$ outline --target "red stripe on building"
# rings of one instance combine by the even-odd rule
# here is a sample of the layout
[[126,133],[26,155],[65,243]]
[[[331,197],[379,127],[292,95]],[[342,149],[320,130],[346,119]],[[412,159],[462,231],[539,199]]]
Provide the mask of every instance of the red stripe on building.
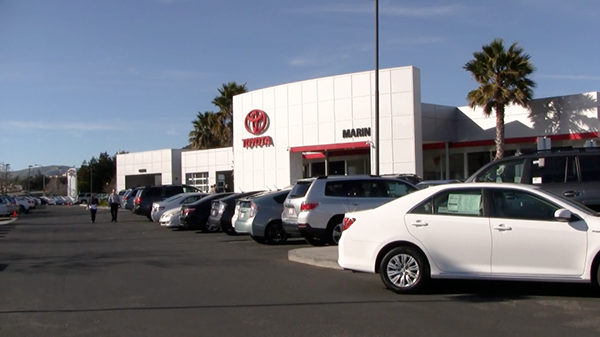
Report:
[[[598,138],[598,132],[589,132],[585,133],[564,134],[556,135],[545,136],[554,141],[578,140]],[[480,146],[494,146],[496,141],[492,140],[484,140],[460,142],[450,142],[448,147],[453,148],[475,147]],[[505,144],[537,143],[537,137],[521,137],[517,138],[505,138]],[[445,145],[444,141],[439,143],[435,143],[423,144],[423,150],[445,149]]]

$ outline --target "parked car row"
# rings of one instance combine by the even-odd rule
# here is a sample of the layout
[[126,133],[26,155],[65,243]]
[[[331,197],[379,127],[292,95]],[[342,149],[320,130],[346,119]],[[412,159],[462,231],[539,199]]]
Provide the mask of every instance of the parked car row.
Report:
[[12,216],[15,212],[20,213],[27,213],[32,210],[37,209],[43,208],[47,203],[41,196],[40,198],[36,197],[27,195],[16,196],[6,195],[0,195],[0,217]]
[[398,175],[376,176],[333,176],[297,180],[293,186],[277,191],[255,191],[244,193],[220,193],[196,196],[197,200],[187,199],[187,195],[178,196],[165,203],[153,203],[151,217],[165,227],[184,229],[198,229],[204,232],[222,231],[230,235],[250,235],[257,243],[276,244],[285,242],[288,238],[301,237],[313,245],[338,245],[338,263],[343,269],[379,274],[385,286],[396,293],[413,293],[423,288],[432,279],[477,279],[576,282],[591,283],[600,286],[600,214],[586,206],[598,206],[600,179],[592,173],[600,170],[600,152],[564,152],[560,153],[539,153],[500,160],[486,165],[464,183],[456,180],[426,181],[419,186]]
[[[356,176],[332,176],[297,180],[294,186],[275,191],[252,191],[240,193],[227,192],[210,194],[198,192],[185,192],[186,186],[150,186],[136,189],[124,194],[123,201],[125,207],[135,193],[132,211],[137,214],[144,215],[166,227],[214,232],[221,231],[229,235],[250,235],[256,242],[268,244],[281,244],[289,238],[303,238],[315,246],[336,245],[341,235],[344,216],[346,212],[373,208],[417,190],[415,186],[403,178],[391,176],[354,175]],[[147,215],[143,205],[145,200],[151,200],[152,195],[155,199]],[[177,188],[180,193],[167,198],[168,192]]]

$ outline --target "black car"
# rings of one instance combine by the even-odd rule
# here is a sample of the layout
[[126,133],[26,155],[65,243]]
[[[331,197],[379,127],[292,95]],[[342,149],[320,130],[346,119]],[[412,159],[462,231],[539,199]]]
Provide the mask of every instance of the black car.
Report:
[[217,193],[211,194],[193,203],[184,205],[181,208],[180,223],[180,229],[199,229],[204,232],[212,231],[216,231],[219,229],[215,227],[207,227],[207,220],[210,214],[212,202],[219,199],[234,194],[231,192],[224,192],[222,193]]
[[253,192],[236,193],[232,195],[213,201],[211,208],[210,215],[207,221],[207,228],[211,228],[216,227],[217,229],[212,231],[221,230],[229,235],[236,235],[231,222],[232,217],[235,211],[236,202],[238,199],[253,195],[254,195],[263,191],[251,191]]
[[134,201],[133,210],[133,214],[143,215],[151,220],[151,210],[153,202],[161,201],[172,196],[182,193],[194,192],[198,192],[198,189],[192,186],[184,185],[160,185],[158,186],[146,186],[140,189],[137,193]]

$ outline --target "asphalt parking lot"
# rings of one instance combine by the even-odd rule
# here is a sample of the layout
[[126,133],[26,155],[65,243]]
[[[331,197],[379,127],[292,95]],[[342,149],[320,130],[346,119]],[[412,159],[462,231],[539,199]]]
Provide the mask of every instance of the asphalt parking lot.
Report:
[[111,223],[108,210],[99,210],[97,223],[91,224],[86,209],[75,206],[51,206],[44,210],[34,211],[11,224],[0,226],[0,336],[400,336],[597,336],[600,332],[600,298],[594,296],[592,287],[584,285],[488,282],[435,282],[424,294],[405,296],[397,295],[385,289],[377,276],[308,265],[289,260],[289,251],[309,247],[304,241],[292,241],[283,246],[263,246],[244,236],[233,237],[220,233],[213,234],[165,229],[140,217],[121,211],[118,223]]

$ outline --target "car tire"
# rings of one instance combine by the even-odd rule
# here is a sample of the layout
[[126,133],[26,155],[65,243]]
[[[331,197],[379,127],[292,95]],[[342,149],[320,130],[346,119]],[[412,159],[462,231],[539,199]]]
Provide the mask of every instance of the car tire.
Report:
[[600,262],[596,262],[598,263],[595,263],[595,270],[594,270],[592,275],[595,275],[595,277],[592,277],[592,281],[595,288],[596,288],[596,292],[600,295]]
[[387,288],[397,293],[402,294],[412,293],[416,292],[426,283],[429,278],[429,266],[425,257],[420,251],[412,247],[406,246],[401,246],[393,249],[387,253],[381,262],[379,271],[382,280]]
[[327,232],[328,243],[331,245],[338,245],[340,240],[343,228],[343,217],[342,219],[336,218],[330,220],[327,227],[326,234]]
[[278,245],[283,244],[287,241],[288,235],[283,228],[280,221],[276,221],[268,224],[265,230],[265,239],[267,244],[272,245]]
[[199,230],[205,233],[214,233],[218,230],[214,230],[215,227],[218,227],[216,226],[209,226],[208,221],[208,217],[206,217],[204,218],[199,220],[198,225]]

